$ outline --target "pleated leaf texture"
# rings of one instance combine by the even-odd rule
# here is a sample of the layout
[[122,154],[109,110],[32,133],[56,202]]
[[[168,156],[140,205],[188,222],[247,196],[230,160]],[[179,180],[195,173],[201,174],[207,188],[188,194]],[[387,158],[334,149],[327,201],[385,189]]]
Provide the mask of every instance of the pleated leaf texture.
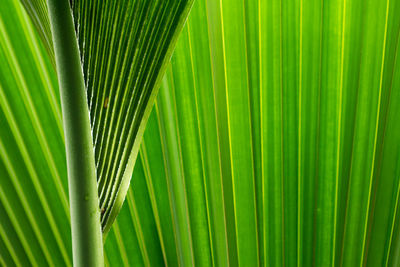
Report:
[[[165,170],[177,246],[178,261],[182,265],[223,266],[398,266],[400,251],[399,215],[400,173],[400,68],[399,58],[400,1],[248,1],[244,2],[201,0],[195,3],[186,26],[178,43],[156,105],[162,152]],[[154,123],[150,122],[142,146],[142,159],[149,164],[149,180],[157,181],[161,175],[152,168],[157,165],[155,135],[149,135]],[[158,211],[164,205],[158,201]]]
[[[347,266],[398,266],[400,262],[400,217],[399,213],[400,179],[400,67],[399,58],[400,0],[269,1],[196,0],[186,25],[181,34],[145,130],[127,199],[109,233],[105,243],[106,264],[113,266]],[[41,53],[28,53],[35,50],[33,45],[23,48],[25,42],[18,42],[17,24],[4,23],[0,25],[0,63],[0,92],[0,178],[0,227],[0,264],[70,265],[70,242],[66,197],[67,190],[61,124],[52,111],[59,109],[56,77],[44,44],[38,43]],[[37,121],[32,119],[36,111],[40,116],[39,124],[46,126],[45,137],[41,136]],[[0,13],[2,21],[17,21],[9,11]],[[53,169],[44,142],[57,159]],[[28,54],[11,53],[10,47],[20,48]],[[23,90],[23,80],[38,90]],[[44,82],[41,73],[47,73],[52,86]],[[35,55],[42,55],[47,64],[39,64]],[[52,170],[60,172],[59,181]]]
[[[193,1],[189,0],[157,1],[132,0],[116,1],[102,1],[72,0],[70,3],[75,25],[75,31],[78,40],[89,108],[94,149],[103,233],[107,233],[119,211],[125,198],[145,126],[167,64],[171,56],[177,37],[183,26]],[[21,0],[38,31],[46,48],[54,59],[49,22],[45,0]]]

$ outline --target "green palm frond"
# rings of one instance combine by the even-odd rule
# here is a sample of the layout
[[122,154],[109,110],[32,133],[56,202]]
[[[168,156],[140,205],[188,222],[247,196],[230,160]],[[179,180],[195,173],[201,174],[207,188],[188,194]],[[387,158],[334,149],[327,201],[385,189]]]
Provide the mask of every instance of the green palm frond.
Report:
[[116,1],[73,1],[72,6],[80,48],[90,110],[97,173],[102,223],[105,233],[111,225],[121,207],[127,191],[144,129],[157,92],[158,85],[171,54],[179,32],[185,21],[191,5],[186,1],[125,1],[120,3]]
[[[100,204],[103,231],[107,233],[120,209],[126,194],[137,155],[140,142],[160,81],[172,52],[178,35],[186,19],[191,6],[191,1],[184,0],[180,1],[89,1],[73,0],[71,4],[77,38],[78,39],[84,76],[91,122]],[[22,1],[47,48],[50,53],[50,58],[54,58],[46,1],[42,0],[31,1]]]
[[[368,1],[355,0],[335,1],[227,1],[197,0],[183,29],[170,64],[162,81],[159,95],[149,117],[133,173],[127,199],[105,242],[106,264],[113,266],[185,266],[189,265],[214,266],[395,266],[399,265],[400,125],[400,66],[398,58],[400,23],[400,0]],[[22,13],[15,13],[16,7],[7,11],[0,10],[0,63],[0,99],[0,190],[0,264],[70,265],[70,244],[66,188],[65,158],[55,73],[45,48]],[[81,14],[78,31],[86,80],[94,88],[110,88],[113,78],[107,79],[107,67],[123,68],[112,55],[125,45],[116,38],[114,50],[107,44],[84,42],[95,24],[87,6],[74,4],[74,14]],[[102,89],[93,89],[101,91],[99,111],[104,121],[112,106],[112,97]],[[104,65],[95,63],[96,54],[91,50],[94,43],[111,52]],[[105,1],[97,9],[112,17],[112,1]],[[102,76],[97,76],[90,66],[104,67]],[[116,10],[115,24],[127,23]],[[22,21],[11,25],[8,21]]]
[[0,254],[8,265],[37,265],[41,265],[46,262],[50,265],[54,265],[61,261],[71,266],[68,197],[67,188],[65,154],[58,89],[55,72],[46,54],[43,46],[25,14],[17,2],[8,1],[0,10],[0,95],[0,113],[1,135],[0,139],[1,201],[1,238],[3,245]]

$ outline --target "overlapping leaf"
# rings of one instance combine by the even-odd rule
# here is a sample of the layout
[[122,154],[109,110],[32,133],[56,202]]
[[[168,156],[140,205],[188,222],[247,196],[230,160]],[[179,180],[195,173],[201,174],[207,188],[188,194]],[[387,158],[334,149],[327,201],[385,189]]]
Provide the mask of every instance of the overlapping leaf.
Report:
[[[73,0],[71,5],[81,57],[82,66],[87,90],[88,103],[90,114],[99,192],[101,216],[103,231],[107,232],[120,209],[126,194],[137,155],[140,142],[157,90],[161,78],[179,33],[185,21],[191,6],[191,0],[168,1],[95,1]],[[45,1],[22,1],[33,21],[37,27],[45,44],[51,46]]]
[[126,194],[142,136],[157,90],[156,90],[170,56],[178,34],[183,26],[191,6],[190,1],[72,1],[72,7],[80,48],[87,91],[91,120],[97,172],[102,224],[105,232],[109,228],[121,206]]
[[[72,266],[71,243],[68,202],[65,151],[56,73],[47,52],[29,19],[17,0],[7,0],[2,3],[0,13],[0,178],[0,266]],[[133,266],[161,266],[165,258],[162,251],[153,214],[149,211],[151,207],[141,160],[139,159],[135,167],[133,184],[127,196],[127,201],[118,219],[111,229],[105,245],[105,257],[107,265],[116,266],[128,265]],[[175,244],[168,244],[170,248],[174,248]]]

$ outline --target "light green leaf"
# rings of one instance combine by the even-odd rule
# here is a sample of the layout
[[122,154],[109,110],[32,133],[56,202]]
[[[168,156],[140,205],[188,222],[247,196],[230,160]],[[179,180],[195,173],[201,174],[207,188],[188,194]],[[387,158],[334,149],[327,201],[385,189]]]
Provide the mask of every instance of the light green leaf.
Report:
[[[16,1],[7,1],[0,10],[0,123],[2,128],[0,137],[1,201],[1,214],[2,240],[8,240],[6,249],[1,249],[7,263],[41,265],[45,264],[52,265],[62,262],[66,265],[71,265],[68,198],[67,189],[65,154],[57,83],[55,73],[46,54],[43,46],[24,12]],[[12,259],[7,258],[7,250]]]
[[[166,157],[165,162],[169,165],[181,164],[176,180],[184,179],[184,188],[174,189],[187,195],[175,200],[175,206],[188,206],[189,228],[175,227],[180,234],[190,231],[195,262],[201,265],[211,252],[214,263],[221,261],[228,252],[230,265],[256,263],[266,266],[300,265],[393,266],[398,260],[398,237],[394,237],[398,232],[398,183],[399,131],[393,116],[399,115],[397,91],[399,66],[396,62],[399,33],[398,1],[385,1],[368,5],[361,1],[341,1],[325,3],[279,2],[267,1],[239,4],[211,1],[197,1],[187,24],[188,34],[183,33],[172,60],[172,71],[168,72],[160,96],[159,109],[171,114],[161,116],[161,125],[167,120],[175,125],[176,138],[165,132],[166,139],[173,141],[177,153]],[[198,223],[200,207],[195,205],[200,197],[206,209],[209,237],[202,235],[202,249],[195,248],[203,228]],[[209,200],[223,197],[225,216],[214,223],[218,216],[210,210]],[[225,229],[227,246],[216,246],[212,235],[219,225]],[[211,165],[205,161],[213,155],[219,158],[220,170],[211,175],[204,171]],[[208,191],[210,177],[220,174],[223,191]],[[216,144],[209,138],[206,142],[204,129],[214,121]],[[201,95],[211,94],[207,105],[199,101]],[[197,50],[193,47],[201,47],[202,41],[209,41],[209,47]],[[207,188],[196,200],[191,200],[192,192],[200,193]],[[207,31],[202,31],[202,25],[207,17]],[[203,108],[209,122],[202,121]],[[203,178],[204,184],[194,183],[198,178]],[[253,148],[261,144],[261,152]],[[192,152],[184,154],[185,146]]]
[[[357,0],[335,1],[225,1],[197,0],[181,36],[161,86],[160,94],[148,121],[127,199],[105,243],[106,261],[109,265],[168,266],[198,265],[205,266],[288,266],[398,266],[400,251],[399,203],[400,193],[400,68],[399,60],[400,0],[366,1]],[[27,179],[32,179],[24,157],[2,108],[1,126],[5,125],[0,139],[10,160],[3,156],[0,161],[1,189],[8,192],[1,200],[0,216],[0,263],[65,263],[54,233],[42,232],[50,223],[36,191],[26,191],[29,199],[25,209],[14,186],[8,162]],[[38,178],[42,187],[55,185],[41,142],[32,142],[25,146],[35,168],[48,174]],[[6,96],[14,118],[18,127],[31,127],[22,134],[27,143],[35,127],[29,111],[19,113],[12,101],[24,101],[22,97]],[[3,88],[14,88],[20,79],[14,76],[13,65],[5,54],[0,54],[2,61],[11,63],[1,64],[2,80]],[[67,215],[55,215],[63,209],[55,190],[46,192],[45,198],[54,198],[55,203],[48,201],[55,220],[63,221]],[[68,225],[63,228],[57,224],[65,247],[69,249]],[[62,140],[55,123],[46,128],[46,134],[57,134],[57,140]],[[27,79],[39,79],[39,75],[30,76],[27,70],[34,68],[34,63],[20,70]],[[51,110],[49,97],[44,95],[43,105],[35,106]],[[50,151],[64,151],[61,143]],[[29,219],[28,209],[34,210],[33,217]],[[22,190],[36,190],[33,185]],[[12,42],[17,47],[22,42]],[[65,173],[60,180],[65,183]]]

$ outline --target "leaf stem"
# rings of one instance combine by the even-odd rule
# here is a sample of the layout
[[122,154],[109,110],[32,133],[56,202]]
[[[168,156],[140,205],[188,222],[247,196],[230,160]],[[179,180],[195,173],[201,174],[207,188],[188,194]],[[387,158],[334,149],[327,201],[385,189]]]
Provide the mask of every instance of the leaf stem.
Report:
[[60,91],[65,137],[69,187],[73,257],[74,266],[103,266],[103,248],[98,195],[97,190],[96,173],[88,107],[86,97],[86,93],[79,53],[70,6],[68,0],[47,0],[49,11]]

